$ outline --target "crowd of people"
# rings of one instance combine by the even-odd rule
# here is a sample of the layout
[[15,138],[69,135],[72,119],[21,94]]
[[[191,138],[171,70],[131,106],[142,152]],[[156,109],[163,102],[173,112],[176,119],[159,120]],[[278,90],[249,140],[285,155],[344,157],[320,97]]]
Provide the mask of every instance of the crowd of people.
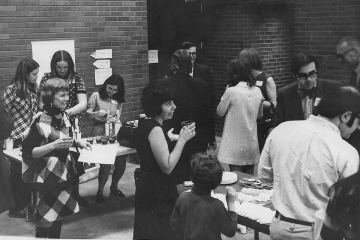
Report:
[[[228,165],[230,170],[253,174],[258,163],[258,177],[262,182],[273,182],[274,190],[272,201],[276,213],[270,225],[270,235],[272,239],[314,239],[315,213],[319,210],[327,210],[321,233],[322,239],[358,239],[360,235],[360,189],[359,185],[360,115],[360,41],[352,37],[346,37],[339,42],[336,48],[338,59],[352,70],[350,84],[344,85],[337,81],[316,79],[321,67],[315,56],[305,53],[298,53],[292,58],[291,69],[295,82],[277,90],[274,78],[263,71],[263,64],[259,52],[253,48],[246,48],[225,66],[230,78],[214,113],[215,89],[210,67],[196,63],[196,45],[185,41],[172,56],[168,76],[149,83],[142,91],[141,102],[146,118],[139,122],[136,145],[140,166],[135,171],[135,204],[134,239],[221,239],[221,234],[231,237],[235,235],[237,227],[235,203],[237,192],[229,187],[226,197],[228,208],[219,200],[210,196],[212,190],[219,186],[224,170],[220,162]],[[11,162],[10,170],[1,152],[0,206],[1,213],[9,209],[9,217],[25,218],[24,208],[30,202],[30,190],[37,191],[35,237],[60,238],[62,219],[79,211],[79,206],[89,206],[88,202],[79,195],[79,176],[84,173],[83,165],[77,162],[78,155],[69,151],[70,146],[91,149],[91,145],[82,139],[76,139],[74,128],[82,128],[81,113],[85,111],[94,124],[90,136],[104,135],[106,119],[121,114],[125,93],[124,79],[116,73],[108,78],[100,88],[87,99],[85,85],[81,76],[75,72],[74,62],[68,52],[61,50],[54,53],[50,64],[52,72],[44,74],[38,87],[36,82],[40,65],[30,58],[20,61],[13,79],[4,92],[4,103],[0,104],[1,119],[0,136],[6,149],[22,146],[23,165]],[[109,194],[121,199],[126,196],[118,189],[118,183],[125,171],[126,157],[117,156]],[[110,165],[100,164],[96,202],[104,203],[103,191],[111,169]],[[214,119],[215,114],[225,119],[218,156],[207,155],[208,150],[216,150]],[[194,185],[190,192],[178,193],[176,185],[192,179]]]

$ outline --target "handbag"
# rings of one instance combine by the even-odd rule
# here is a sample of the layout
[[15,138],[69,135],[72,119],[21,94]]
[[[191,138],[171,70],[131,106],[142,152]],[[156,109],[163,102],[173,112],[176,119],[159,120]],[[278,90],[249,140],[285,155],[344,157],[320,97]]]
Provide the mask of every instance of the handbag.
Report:
[[122,146],[133,148],[137,147],[136,146],[137,137],[137,133],[138,127],[132,122],[124,121],[117,134],[117,139],[118,143]]

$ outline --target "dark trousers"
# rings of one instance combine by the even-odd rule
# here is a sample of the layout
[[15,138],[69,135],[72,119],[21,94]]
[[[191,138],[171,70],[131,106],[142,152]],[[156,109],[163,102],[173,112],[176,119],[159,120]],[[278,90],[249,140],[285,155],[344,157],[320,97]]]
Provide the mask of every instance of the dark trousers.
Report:
[[28,205],[31,203],[31,192],[27,186],[25,184],[22,179],[22,164],[14,161],[11,161],[10,176],[11,188],[13,193],[15,205],[12,209],[13,212],[19,211],[23,209]]

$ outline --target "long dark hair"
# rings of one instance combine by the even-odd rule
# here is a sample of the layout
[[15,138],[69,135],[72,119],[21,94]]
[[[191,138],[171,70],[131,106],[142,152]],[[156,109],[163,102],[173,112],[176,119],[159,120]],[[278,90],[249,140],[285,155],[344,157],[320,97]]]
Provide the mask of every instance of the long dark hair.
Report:
[[355,235],[355,239],[359,239],[360,235],[360,228],[359,230],[360,222],[359,214],[360,212],[360,171],[350,176],[335,183],[329,190],[330,199],[326,211],[332,222],[338,226],[343,230],[351,231],[351,233]]
[[249,63],[246,59],[240,58],[235,58],[228,63],[226,67],[227,70],[230,78],[228,83],[230,88],[231,87],[236,85],[241,81],[247,82],[247,86],[248,84],[252,88],[255,84],[255,79],[252,75],[252,69]]
[[106,90],[107,85],[112,85],[117,86],[118,90],[113,96],[113,99],[117,100],[120,103],[124,103],[125,101],[124,94],[125,96],[124,81],[124,80],[120,75],[114,74],[107,78],[102,86],[98,91],[101,99],[105,99],[109,97]]
[[[50,65],[51,69],[50,77],[56,77],[66,79],[72,78],[75,74],[75,66],[73,60],[71,56],[67,51],[63,50],[59,50],[53,54]],[[62,61],[67,62],[68,64],[68,70],[67,74],[63,77],[59,75],[56,68],[56,64]]]
[[28,74],[35,70],[35,69],[39,68],[39,65],[35,60],[27,58],[24,58],[24,59],[20,61],[17,67],[16,72],[13,78],[12,79],[11,84],[13,84],[17,85],[18,90],[17,95],[22,98],[24,99],[29,97],[29,93],[32,92],[36,93],[37,86],[36,82],[31,84],[28,80]]

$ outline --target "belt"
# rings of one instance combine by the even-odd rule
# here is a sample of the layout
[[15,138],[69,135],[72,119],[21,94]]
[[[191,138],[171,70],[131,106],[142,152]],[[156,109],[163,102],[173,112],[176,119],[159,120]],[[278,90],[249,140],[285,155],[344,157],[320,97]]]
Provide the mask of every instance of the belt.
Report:
[[280,214],[280,218],[278,218],[282,221],[285,221],[286,222],[298,224],[308,226],[312,226],[313,223],[299,220],[294,219],[290,218],[288,218],[282,215],[277,211],[276,212],[275,216],[277,219]]

